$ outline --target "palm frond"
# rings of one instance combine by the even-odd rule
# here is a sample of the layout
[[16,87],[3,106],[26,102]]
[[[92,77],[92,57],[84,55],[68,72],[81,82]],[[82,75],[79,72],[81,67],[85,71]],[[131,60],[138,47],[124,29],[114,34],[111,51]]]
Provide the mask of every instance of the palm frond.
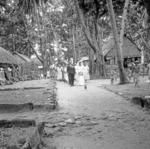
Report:
[[42,4],[47,2],[49,0],[19,0],[18,5],[18,6],[20,9],[20,10],[24,11],[25,14],[30,14],[34,12],[35,6],[35,5],[38,6],[42,5]]

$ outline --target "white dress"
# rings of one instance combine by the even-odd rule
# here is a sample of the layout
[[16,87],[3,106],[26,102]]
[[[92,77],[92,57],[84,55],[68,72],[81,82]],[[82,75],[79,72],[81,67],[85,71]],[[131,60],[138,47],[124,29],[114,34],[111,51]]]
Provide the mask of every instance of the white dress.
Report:
[[90,78],[89,71],[89,67],[87,66],[83,66],[84,76],[85,80],[89,80]]
[[68,81],[68,76],[67,71],[67,67],[64,67],[64,78],[67,83]]
[[84,86],[85,84],[84,71],[84,70],[83,66],[78,66],[78,85]]
[[50,71],[48,69],[47,74],[47,78],[50,78]]
[[61,67],[57,67],[57,80],[62,80],[62,72]]
[[79,70],[79,66],[77,66],[79,65],[75,66],[75,73],[76,71],[75,75],[75,79],[78,83],[79,78],[78,74]]

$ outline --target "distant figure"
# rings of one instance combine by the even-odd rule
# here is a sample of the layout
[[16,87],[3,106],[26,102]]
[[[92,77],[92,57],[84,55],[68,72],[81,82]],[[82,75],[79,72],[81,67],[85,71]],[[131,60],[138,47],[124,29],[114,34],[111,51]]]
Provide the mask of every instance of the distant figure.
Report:
[[110,77],[111,85],[113,85],[115,80],[115,72],[116,71],[112,70],[110,72]]
[[[45,80],[47,77],[47,72],[45,71],[43,72],[44,78]],[[32,73],[33,75],[33,72]]]
[[62,69],[59,65],[57,68],[57,80],[60,81],[62,80]]
[[147,66],[148,68],[148,80],[150,84],[150,60]]
[[127,73],[129,81],[131,81],[132,75],[132,71],[129,67],[127,70]]
[[66,82],[70,81],[68,80],[67,67],[65,66],[63,67],[64,75],[64,81]]
[[75,66],[74,68],[73,64],[69,64],[67,68],[68,77],[69,81],[69,84],[72,86],[74,86],[74,82],[75,78],[74,79],[75,75]]
[[134,66],[133,69],[133,79],[135,86],[135,87],[139,87],[139,79],[140,71],[140,67],[137,61],[136,61]]
[[47,73],[47,77],[49,80],[50,76],[50,70],[48,70]]
[[0,85],[4,85],[6,78],[5,80],[5,76],[3,68],[0,68]]
[[44,77],[43,73],[40,74],[40,79],[43,79]]
[[89,68],[88,64],[84,63],[83,62],[84,74],[85,81],[90,80]]
[[56,79],[57,71],[55,65],[54,64],[50,66],[50,77],[54,79]]
[[77,77],[78,85],[84,86],[85,84],[84,70],[84,68],[81,62],[80,62],[78,66],[77,67]]

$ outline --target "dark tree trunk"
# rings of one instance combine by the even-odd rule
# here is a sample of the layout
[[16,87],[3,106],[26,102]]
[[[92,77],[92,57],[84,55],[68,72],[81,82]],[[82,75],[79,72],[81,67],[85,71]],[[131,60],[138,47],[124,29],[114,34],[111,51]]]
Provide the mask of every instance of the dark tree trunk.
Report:
[[120,84],[124,84],[128,82],[124,69],[123,64],[122,52],[121,51],[119,39],[117,27],[116,23],[115,16],[112,3],[112,0],[107,0],[109,15],[110,13],[111,22],[113,31],[114,39],[116,47],[117,61],[119,70],[120,80]]
[[95,73],[95,71],[94,66],[95,68],[94,61],[94,53],[91,48],[90,50],[89,48],[89,69],[91,78],[92,80]]
[[97,27],[98,25],[97,19],[96,18],[96,23],[93,23],[93,31],[91,35],[90,29],[86,26],[85,19],[85,17],[82,11],[79,7],[78,2],[79,1],[75,0],[76,9],[80,19],[82,26],[85,37],[88,43],[96,57],[96,61],[94,65],[92,61],[93,60],[90,60],[91,66],[89,67],[93,68],[93,65],[95,70],[96,71],[92,72],[91,70],[92,76],[94,72],[97,77],[98,78],[103,77],[105,76],[104,69],[105,68],[104,65],[104,60],[102,52],[102,47],[100,45],[101,41],[102,40],[98,37],[100,33]]
[[47,71],[47,64],[45,60],[44,60],[42,64],[43,64],[43,74],[46,79]]

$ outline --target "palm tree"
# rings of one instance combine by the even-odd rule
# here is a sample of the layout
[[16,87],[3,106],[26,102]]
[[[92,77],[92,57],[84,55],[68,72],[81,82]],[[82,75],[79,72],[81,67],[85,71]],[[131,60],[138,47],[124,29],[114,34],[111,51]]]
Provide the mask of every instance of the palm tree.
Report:
[[[122,42],[120,45],[120,41],[119,39],[117,27],[116,23],[115,16],[113,8],[112,0],[107,0],[108,8],[109,13],[110,15],[112,26],[114,38],[115,43],[117,52],[116,51],[117,55],[117,61],[119,70],[120,80],[120,84],[124,84],[128,82],[127,77],[125,73],[125,71],[123,65],[122,50]],[[122,24],[123,29],[122,27],[121,39],[122,38],[124,37],[122,36],[124,33],[124,29],[123,25],[124,27],[124,21]],[[128,2],[127,0],[126,2]],[[123,40],[122,41],[123,43]]]

